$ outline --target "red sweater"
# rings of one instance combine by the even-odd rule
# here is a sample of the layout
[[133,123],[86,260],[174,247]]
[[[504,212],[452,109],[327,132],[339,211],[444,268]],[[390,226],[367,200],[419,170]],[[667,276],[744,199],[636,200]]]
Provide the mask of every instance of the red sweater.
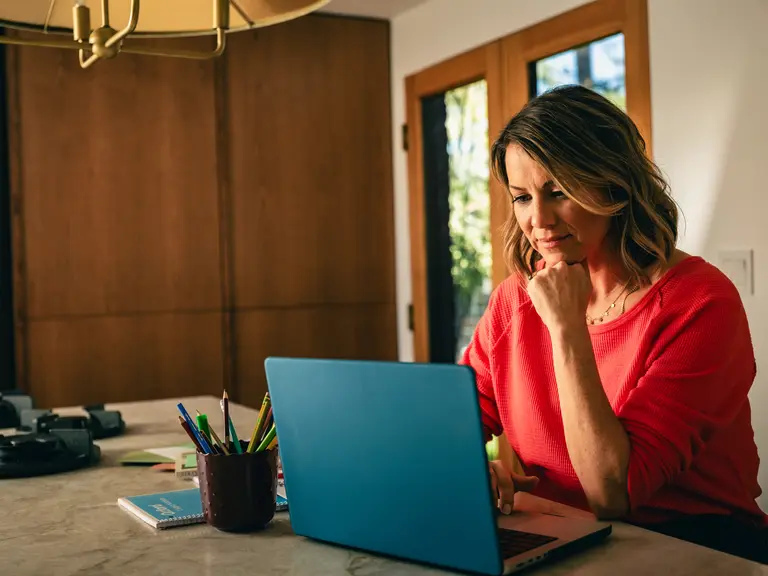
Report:
[[[748,394],[757,370],[746,315],[736,288],[719,270],[697,257],[690,257],[666,273],[633,308],[614,321],[589,328],[602,384],[611,406],[626,430],[631,446],[628,469],[629,519],[638,522],[655,522],[673,519],[681,514],[731,514],[763,526],[768,522],[755,500],[761,493],[757,480],[759,460],[753,432]],[[554,369],[550,336],[522,286],[513,276],[495,290],[461,362],[475,369],[486,437],[504,432],[527,473],[540,477],[536,495],[584,509],[590,509],[567,452]]]

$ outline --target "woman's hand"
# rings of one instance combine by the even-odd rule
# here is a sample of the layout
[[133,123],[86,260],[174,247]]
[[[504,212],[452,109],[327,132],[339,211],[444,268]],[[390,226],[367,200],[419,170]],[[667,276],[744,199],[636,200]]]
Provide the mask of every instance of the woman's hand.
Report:
[[534,489],[538,483],[538,478],[533,476],[522,476],[509,471],[503,464],[501,460],[489,461],[492,493],[498,500],[498,506],[503,514],[510,514],[514,507],[514,496],[515,492],[520,491],[528,492]]
[[572,326],[583,326],[585,322],[585,316],[592,288],[589,275],[584,265],[580,264],[569,265],[562,260],[553,266],[542,269],[529,281],[527,290],[535,309],[550,332]]

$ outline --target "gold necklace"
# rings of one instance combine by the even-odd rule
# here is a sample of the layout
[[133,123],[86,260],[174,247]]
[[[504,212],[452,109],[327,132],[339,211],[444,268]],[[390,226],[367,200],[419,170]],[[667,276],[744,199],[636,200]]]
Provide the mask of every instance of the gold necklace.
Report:
[[[613,308],[615,308],[616,304],[621,297],[627,289],[630,282],[628,281],[624,286],[615,299],[603,313],[598,316],[594,317],[590,316],[589,313],[585,314],[587,323],[590,325],[594,325],[597,323],[602,323],[604,320],[610,313]],[[625,298],[623,304],[621,313],[625,311],[626,297]],[[627,293],[627,298],[632,292],[636,291],[637,287],[631,291]]]

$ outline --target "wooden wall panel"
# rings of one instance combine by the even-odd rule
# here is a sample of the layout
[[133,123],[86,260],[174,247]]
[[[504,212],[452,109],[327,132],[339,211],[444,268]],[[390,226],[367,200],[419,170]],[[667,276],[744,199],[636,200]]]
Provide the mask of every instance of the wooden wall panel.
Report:
[[214,95],[214,63],[126,55],[81,71],[74,52],[24,47],[12,49],[12,119],[14,123],[16,220],[24,240],[16,243],[14,256],[24,273],[25,288],[18,317],[26,327],[23,345],[26,387],[41,406],[150,398],[220,391],[222,383],[221,315]]
[[237,313],[236,341],[240,343],[236,371],[238,375],[238,400],[250,406],[259,406],[267,387],[264,372],[264,359],[271,355],[335,358],[353,358],[383,360],[396,360],[396,349],[392,336],[396,329],[395,304],[377,305],[346,305],[250,311]]
[[25,198],[26,255],[28,276],[28,313],[31,318],[122,312],[215,309],[220,305],[216,191],[216,166],[213,63],[123,55],[113,61],[100,63],[86,72],[80,69],[74,52],[23,47],[19,52],[19,110],[21,129],[22,184]]
[[277,27],[233,35],[227,55],[228,61],[235,306],[239,308],[285,306],[331,303],[372,303],[395,302],[394,249],[389,62],[389,23],[312,15]]
[[276,27],[236,35],[231,38],[227,61],[230,166],[229,181],[232,204],[233,325],[235,392],[237,400],[257,407],[265,390],[263,360],[270,355],[396,360],[397,354],[394,260],[394,234],[391,147],[389,23],[316,15]]
[[[314,15],[279,26],[232,35],[225,58],[205,62],[123,55],[83,72],[72,52],[14,47],[9,61],[11,92],[15,279],[22,382],[41,407],[221,392],[226,383],[233,398],[257,406],[264,391],[263,360],[268,354],[383,359],[397,358],[388,22]],[[198,47],[209,47],[210,39],[201,39]]]
[[80,405],[86,403],[131,401],[142,399],[174,397],[221,393],[222,385],[220,323],[222,314],[216,313],[88,317],[59,320],[34,321],[30,323],[30,353],[33,360],[30,371],[35,399],[47,406]]

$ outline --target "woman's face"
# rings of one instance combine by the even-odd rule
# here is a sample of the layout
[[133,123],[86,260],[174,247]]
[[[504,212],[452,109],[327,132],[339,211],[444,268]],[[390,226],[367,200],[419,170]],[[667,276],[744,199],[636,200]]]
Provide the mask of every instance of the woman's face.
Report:
[[543,258],[548,267],[562,260],[570,264],[590,260],[600,260],[606,256],[604,242],[610,227],[610,217],[592,214],[564,195],[547,172],[520,147],[514,144],[507,147],[505,163],[516,220],[532,246]]

